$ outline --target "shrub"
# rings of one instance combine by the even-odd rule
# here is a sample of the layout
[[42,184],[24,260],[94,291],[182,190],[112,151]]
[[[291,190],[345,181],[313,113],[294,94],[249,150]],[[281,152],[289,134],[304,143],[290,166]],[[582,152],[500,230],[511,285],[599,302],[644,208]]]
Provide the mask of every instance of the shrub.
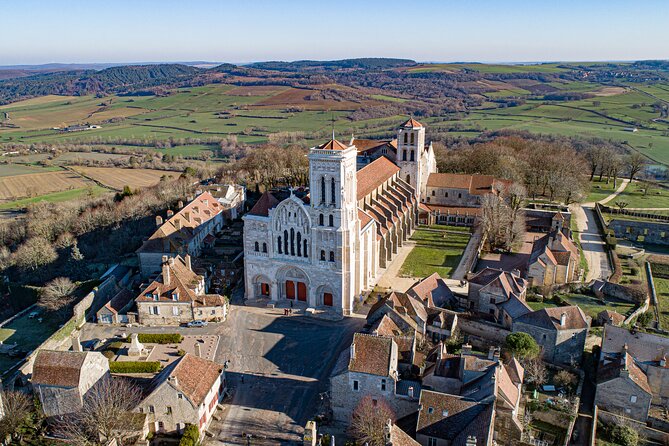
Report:
[[182,437],[179,443],[179,446],[195,446],[198,444],[199,436],[199,432],[196,426],[192,424],[186,424]]
[[639,441],[639,435],[637,431],[630,427],[625,425],[617,424],[611,428],[610,433],[610,437],[611,441],[618,445],[625,446],[637,446]]
[[160,362],[155,361],[151,362],[143,361],[116,361],[109,364],[111,373],[157,373],[161,368]]
[[102,352],[103,356],[109,360],[113,359],[116,355],[113,351],[109,350],[106,350]]
[[513,355],[520,359],[527,358],[532,358],[538,356],[540,349],[533,337],[527,333],[521,332],[510,333],[506,338],[506,347]]
[[167,344],[179,344],[183,340],[183,336],[178,333],[139,333],[138,338],[139,342],[144,343]]
[[647,311],[638,316],[636,323],[641,326],[645,328],[646,327],[650,324],[653,319],[653,314],[649,311]]
[[180,349],[177,351],[177,355],[181,357],[181,356],[185,356],[186,352],[184,351],[186,350]]

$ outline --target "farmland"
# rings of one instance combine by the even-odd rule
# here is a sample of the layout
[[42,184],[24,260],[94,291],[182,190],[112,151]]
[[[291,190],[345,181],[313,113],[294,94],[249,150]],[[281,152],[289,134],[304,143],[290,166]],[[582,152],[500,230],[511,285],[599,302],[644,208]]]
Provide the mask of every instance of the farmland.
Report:
[[66,190],[77,189],[82,189],[96,184],[72,172],[60,170],[58,171],[0,177],[0,200],[8,201],[12,201],[19,198],[42,195]]
[[127,186],[133,189],[154,186],[164,177],[174,179],[178,177],[179,173],[159,170],[145,169],[104,168],[92,167],[76,167],[75,170],[84,176],[92,179],[114,189],[120,190]]

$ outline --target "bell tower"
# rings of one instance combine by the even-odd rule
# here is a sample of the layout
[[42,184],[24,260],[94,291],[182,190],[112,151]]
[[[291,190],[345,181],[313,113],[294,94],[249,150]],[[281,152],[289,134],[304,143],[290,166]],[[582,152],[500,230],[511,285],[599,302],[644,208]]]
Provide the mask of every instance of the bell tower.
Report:
[[[357,150],[355,146],[348,146],[334,139],[326,143],[311,149],[309,154],[310,172],[310,208],[313,239],[312,263],[322,268],[322,276],[333,288],[334,299],[333,306],[340,309],[346,316],[353,310],[355,258],[358,225],[357,202],[357,185],[356,168]],[[323,297],[315,296],[317,303]]]
[[400,178],[406,182],[414,188],[416,197],[420,201],[422,193],[421,187],[424,182],[423,176],[428,174],[421,169],[421,158],[425,149],[425,127],[419,122],[411,118],[404,123],[399,128],[397,134],[398,147],[396,164],[400,167]]

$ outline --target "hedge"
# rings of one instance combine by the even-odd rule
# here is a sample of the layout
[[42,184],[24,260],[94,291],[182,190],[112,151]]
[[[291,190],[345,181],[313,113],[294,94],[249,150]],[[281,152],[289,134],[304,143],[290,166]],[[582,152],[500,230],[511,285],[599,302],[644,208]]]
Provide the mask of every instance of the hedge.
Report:
[[179,344],[183,339],[182,335],[178,333],[139,333],[138,338],[139,342],[144,343],[167,344]]
[[160,362],[154,361],[150,362],[144,361],[116,361],[109,364],[111,373],[157,373],[161,368]]

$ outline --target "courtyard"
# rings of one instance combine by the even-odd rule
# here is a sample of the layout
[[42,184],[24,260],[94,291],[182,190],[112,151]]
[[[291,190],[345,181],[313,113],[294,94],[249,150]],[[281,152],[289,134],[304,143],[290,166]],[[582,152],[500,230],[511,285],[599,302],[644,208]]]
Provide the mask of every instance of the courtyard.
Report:
[[410,240],[416,244],[408,255],[401,268],[400,275],[421,278],[426,277],[436,272],[443,278],[448,278],[457,267],[470,238],[469,228],[452,228],[447,226],[441,227],[432,226],[417,228]]

